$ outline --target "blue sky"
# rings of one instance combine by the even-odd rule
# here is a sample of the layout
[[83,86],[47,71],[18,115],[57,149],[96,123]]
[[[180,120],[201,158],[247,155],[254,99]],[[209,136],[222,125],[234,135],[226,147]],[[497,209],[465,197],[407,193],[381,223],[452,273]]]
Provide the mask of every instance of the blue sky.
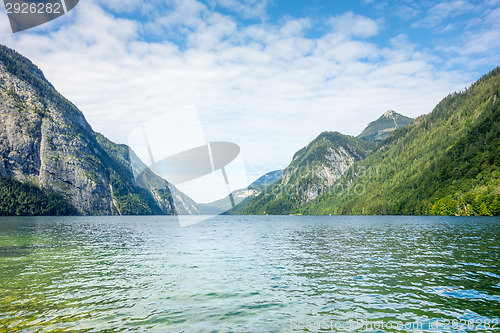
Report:
[[198,111],[207,139],[234,142],[241,146],[247,169],[249,181],[268,171],[285,167],[296,151],[306,145],[320,133],[327,130],[356,135],[370,122],[390,108],[411,117],[431,112],[433,107],[448,94],[463,88],[500,64],[500,0],[479,1],[467,0],[422,1],[266,0],[81,0],[78,6],[66,15],[45,25],[17,34],[11,34],[4,12],[0,18],[0,43],[14,48],[35,62],[59,91],[83,111],[92,127],[117,142],[126,143],[129,134],[138,124],[168,111],[194,105]]

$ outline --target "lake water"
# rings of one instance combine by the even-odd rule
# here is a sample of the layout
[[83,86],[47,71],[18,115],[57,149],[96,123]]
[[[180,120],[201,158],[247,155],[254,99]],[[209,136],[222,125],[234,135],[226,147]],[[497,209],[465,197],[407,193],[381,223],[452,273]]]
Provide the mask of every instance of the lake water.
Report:
[[0,331],[95,331],[104,332],[135,331],[171,332],[249,332],[338,331],[375,332],[421,331],[430,332],[498,332],[500,312],[500,218],[321,216],[221,216],[186,227],[180,227],[176,217],[88,217],[0,218]]

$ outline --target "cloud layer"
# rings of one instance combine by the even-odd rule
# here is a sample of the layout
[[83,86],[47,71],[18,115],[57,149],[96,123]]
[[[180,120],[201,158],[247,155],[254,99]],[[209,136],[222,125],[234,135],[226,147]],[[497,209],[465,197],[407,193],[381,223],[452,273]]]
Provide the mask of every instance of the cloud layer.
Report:
[[[476,24],[476,29],[463,35],[456,46],[438,42],[432,48],[413,42],[407,31],[387,31],[386,19],[370,17],[349,11],[319,18],[306,17],[296,18],[284,16],[278,20],[269,20],[266,10],[270,4],[266,1],[211,0],[204,3],[192,0],[146,1],[86,0],[59,21],[45,25],[30,33],[1,35],[2,43],[15,48],[38,64],[55,87],[82,110],[94,129],[119,142],[126,142],[129,133],[139,124],[161,113],[196,104],[208,140],[231,141],[241,145],[251,180],[270,170],[285,167],[294,153],[323,131],[329,130],[356,135],[370,122],[390,108],[411,117],[430,112],[435,104],[449,93],[465,86],[478,73],[462,64],[475,60],[484,66],[499,60],[492,50],[498,49],[499,31],[498,27],[499,9],[489,8]],[[464,11],[471,11],[466,1],[453,1],[427,8],[406,4],[406,13],[421,13],[413,21],[414,28],[435,29],[449,24],[447,17],[456,17]],[[310,30],[321,24],[322,33],[311,37]],[[462,65],[466,70],[457,70]]]

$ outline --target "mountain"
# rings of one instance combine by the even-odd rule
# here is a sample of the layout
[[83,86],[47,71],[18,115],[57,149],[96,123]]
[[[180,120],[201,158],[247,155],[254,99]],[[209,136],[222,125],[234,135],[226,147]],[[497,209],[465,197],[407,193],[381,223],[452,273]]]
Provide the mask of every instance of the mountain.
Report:
[[292,161],[283,172],[279,181],[253,199],[247,201],[244,209],[236,210],[246,214],[274,214],[295,213],[305,204],[314,200],[326,190],[332,187],[335,182],[346,172],[353,163],[363,159],[376,147],[375,143],[336,132],[325,132],[320,135],[307,146],[298,151],[293,157]]
[[31,216],[38,215],[50,215],[54,216],[61,215],[74,215],[78,214],[77,209],[60,194],[49,189],[42,189],[29,183],[23,183],[10,178],[0,177],[0,216],[27,215]]
[[[111,177],[111,187],[113,190],[113,196],[119,200],[115,200],[117,205],[124,201],[119,199],[124,195],[126,196],[134,190],[138,191],[142,191],[145,196],[152,196],[155,202],[159,207],[161,211],[156,210],[153,214],[171,214],[170,208],[175,206],[175,213],[180,214],[195,215],[200,213],[198,204],[171,184],[151,171],[137,156],[127,145],[114,143],[99,133],[95,133],[97,141],[110,157],[113,161],[116,169],[122,172],[121,176],[132,181],[129,183],[136,187],[123,190],[127,183],[121,183],[120,177]],[[119,214],[124,214],[123,209],[121,209]]]
[[[306,147],[296,153],[291,163],[284,171],[280,181],[268,191],[245,201],[230,212],[245,214],[406,214],[439,215],[500,215],[500,100],[500,67],[483,77],[465,91],[449,95],[438,104],[431,113],[413,120],[390,110],[373,122],[356,138],[345,136],[339,133],[323,133]],[[336,151],[336,158],[330,159],[329,150]],[[369,146],[362,146],[360,141],[373,144]]]
[[[349,172],[336,183],[337,187],[344,190],[340,193],[326,193],[313,202],[303,206],[301,212],[311,214],[400,214],[443,215],[500,215],[500,67],[484,76],[465,91],[449,95],[440,102],[431,113],[418,118],[405,128],[396,131],[382,142],[378,150],[353,166],[354,172]],[[361,174],[358,170],[366,171]]]
[[[168,183],[147,169],[136,182],[133,171],[146,169],[139,160],[127,146],[115,144],[101,135],[94,132],[79,109],[57,92],[39,69],[31,61],[12,50],[0,44],[0,214],[7,215],[81,214],[87,215],[134,214],[175,214],[173,202],[181,194],[177,193],[172,194]],[[14,210],[15,206],[24,208]]]
[[208,204],[198,204],[202,214],[206,214],[208,215],[225,213],[228,214],[239,215],[250,199],[255,197],[266,190],[280,179],[283,170],[275,170],[267,173],[257,179],[246,188],[235,190],[231,194],[236,205],[233,209],[231,200],[229,196],[226,197]]
[[269,186],[275,183],[280,179],[283,172],[283,170],[276,170],[267,173],[260,177],[248,186],[254,188],[255,188],[263,186]]
[[358,137],[359,138],[370,141],[380,141],[385,139],[395,130],[405,127],[413,121],[413,119],[397,113],[393,110],[389,110],[376,120],[370,123],[365,129]]

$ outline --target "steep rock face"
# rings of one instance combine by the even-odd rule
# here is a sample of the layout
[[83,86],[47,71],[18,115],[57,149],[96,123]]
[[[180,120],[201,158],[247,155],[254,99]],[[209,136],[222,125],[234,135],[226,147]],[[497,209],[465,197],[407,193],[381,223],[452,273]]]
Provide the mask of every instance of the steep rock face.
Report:
[[319,195],[331,187],[347,170],[354,162],[363,159],[366,155],[367,151],[375,145],[366,143],[349,136],[338,133],[326,132],[322,134],[304,149],[296,153],[291,163],[283,172],[279,186],[283,188],[288,188],[287,192],[294,191],[298,197],[301,204],[308,202],[315,199]]
[[175,207],[176,214],[181,215],[198,215],[203,214],[198,204],[192,199],[174,186],[172,184],[169,188],[172,196]]
[[[201,213],[197,203],[174,186],[151,171],[127,145],[114,143],[99,133],[96,133],[96,139],[101,146],[111,158],[113,160],[115,172],[120,172],[122,178],[130,180],[128,190],[125,194],[136,192],[142,192],[147,197],[149,194],[155,202],[150,205],[155,208],[153,214],[173,214],[190,215],[196,215]],[[110,184],[114,199],[120,196],[120,186],[113,186],[113,180]],[[156,208],[155,205],[159,207],[159,212]],[[119,207],[119,204],[114,205]]]
[[[297,165],[293,165],[285,169],[281,183],[281,186],[291,185],[295,182],[302,185],[306,185],[304,189],[305,194],[304,199],[306,202],[314,199],[318,195],[322,188],[327,188],[333,185],[336,180],[357,160],[362,158],[361,154],[353,148],[349,149],[352,153],[348,152],[343,146],[332,147],[327,147],[322,158],[318,160],[310,161],[306,161],[305,165],[302,163]],[[302,181],[302,179],[308,179],[308,181]]]
[[[19,181],[35,183],[41,187],[48,187],[64,194],[82,214],[109,214],[114,210],[108,184],[109,180],[103,162],[107,160],[105,154],[93,137],[92,130],[81,113],[72,104],[67,101],[62,109],[49,98],[43,98],[33,86],[8,72],[4,64],[0,62],[0,175],[14,178]],[[52,89],[47,85],[46,89]]]
[[[163,179],[159,177],[149,170],[128,146],[121,144],[116,144],[97,132],[96,137],[97,141],[111,159],[113,163],[113,167],[110,173],[110,179],[109,186],[113,200],[113,204],[119,214],[128,214],[129,212],[131,203],[138,200],[147,204],[151,214],[174,214],[174,208],[169,184]],[[143,171],[139,178],[135,176],[139,174],[138,169]]]
[[255,198],[246,203],[243,213],[252,214],[275,214],[294,213],[304,204],[313,200],[323,193],[331,189],[335,182],[352,166],[354,162],[362,159],[375,147],[373,143],[335,132],[324,132],[308,145],[295,154],[289,166],[283,171],[280,181]]
[[[76,208],[80,214],[89,215],[130,214],[175,214],[173,200],[179,196],[189,209],[194,209],[188,198],[174,188],[175,196],[171,195],[169,184],[146,168],[127,146],[115,144],[99,134],[94,133],[81,112],[71,103],[59,94],[34,64],[14,51],[0,45],[0,177],[10,178],[58,193]],[[134,169],[143,169],[141,177],[137,179]]]

